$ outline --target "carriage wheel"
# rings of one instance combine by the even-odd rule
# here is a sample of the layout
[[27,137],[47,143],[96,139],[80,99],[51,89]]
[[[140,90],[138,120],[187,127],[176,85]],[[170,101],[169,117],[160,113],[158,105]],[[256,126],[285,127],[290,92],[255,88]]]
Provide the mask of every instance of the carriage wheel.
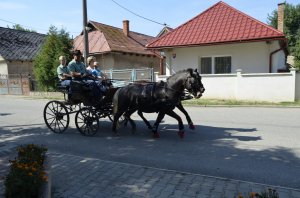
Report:
[[90,108],[82,108],[76,113],[75,118],[75,123],[77,128],[82,135],[88,136],[92,136],[96,134],[99,128],[99,119],[96,113]]
[[69,115],[68,111],[66,107],[62,102],[58,101],[51,101],[47,103],[44,109],[43,116],[44,114],[44,120],[48,128],[52,130],[55,133],[62,133],[68,128],[69,122]]

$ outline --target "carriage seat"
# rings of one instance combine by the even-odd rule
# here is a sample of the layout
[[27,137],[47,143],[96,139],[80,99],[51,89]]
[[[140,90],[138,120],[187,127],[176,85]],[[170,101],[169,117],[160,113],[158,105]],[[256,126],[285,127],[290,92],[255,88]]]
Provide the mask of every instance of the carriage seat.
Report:
[[68,93],[69,91],[69,86],[64,86],[59,83],[58,82],[57,88],[59,92]]

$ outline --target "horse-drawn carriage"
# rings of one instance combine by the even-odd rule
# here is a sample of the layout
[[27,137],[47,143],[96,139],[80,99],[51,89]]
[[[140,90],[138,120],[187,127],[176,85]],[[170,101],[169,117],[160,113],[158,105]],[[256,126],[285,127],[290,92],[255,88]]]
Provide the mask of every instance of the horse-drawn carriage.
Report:
[[88,83],[85,81],[71,81],[70,86],[58,86],[58,91],[64,93],[64,100],[62,101],[55,100],[48,102],[45,106],[43,114],[44,116],[44,120],[48,128],[55,133],[62,133],[68,128],[70,120],[70,114],[75,114],[75,123],[76,127],[81,134],[87,136],[92,136],[96,134],[99,129],[99,119],[107,117],[113,122],[112,111],[112,99],[114,94],[118,88],[112,86],[112,80],[103,80],[101,84],[107,90],[100,94],[95,89],[95,83]]
[[[44,119],[47,126],[55,133],[63,133],[68,127],[70,119],[68,115],[75,113],[75,124],[80,133],[87,136],[92,136],[96,134],[99,128],[99,119],[107,117],[113,122],[112,127],[113,132],[117,135],[117,124],[120,120],[125,119],[125,123],[129,121],[134,131],[135,125],[134,121],[130,118],[131,114],[137,111],[147,126],[152,130],[154,138],[159,138],[158,126],[166,114],[178,120],[179,131],[178,134],[182,139],[184,136],[184,127],[181,118],[172,110],[176,107],[185,114],[190,128],[193,129],[194,127],[192,120],[184,109],[181,102],[185,89],[196,98],[200,98],[205,89],[201,81],[201,77],[197,71],[198,70],[188,69],[179,72],[168,78],[166,82],[155,82],[143,84],[139,83],[134,83],[119,89],[110,86],[111,82],[102,81],[109,87],[103,97],[97,97],[92,89],[83,82],[71,81],[71,97],[66,97],[70,94],[65,87],[60,87],[60,91],[64,93],[65,101],[51,101],[47,103],[44,109]],[[158,113],[157,119],[152,127],[142,114],[142,112],[151,113]]]

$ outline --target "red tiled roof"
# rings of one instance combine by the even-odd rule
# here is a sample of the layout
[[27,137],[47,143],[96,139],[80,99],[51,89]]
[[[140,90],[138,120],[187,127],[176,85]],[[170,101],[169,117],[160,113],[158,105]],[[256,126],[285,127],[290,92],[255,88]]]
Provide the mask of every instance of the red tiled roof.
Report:
[[150,49],[153,48],[161,48],[179,46],[186,46],[211,45],[225,43],[230,43],[250,41],[255,41],[267,39],[284,39],[284,34],[270,26],[263,23],[245,14],[221,1],[192,19],[178,27],[169,33],[148,44],[146,47]]
[[[89,51],[91,54],[95,53],[118,52],[122,52],[139,54],[150,55],[154,55],[153,53],[145,49],[145,45],[150,42],[155,38],[150,36],[130,31],[128,37],[124,34],[122,29],[107,25],[92,21],[88,24],[94,26],[93,30],[88,33],[89,45]],[[78,35],[74,40],[74,48],[83,51],[84,48],[83,35]]]

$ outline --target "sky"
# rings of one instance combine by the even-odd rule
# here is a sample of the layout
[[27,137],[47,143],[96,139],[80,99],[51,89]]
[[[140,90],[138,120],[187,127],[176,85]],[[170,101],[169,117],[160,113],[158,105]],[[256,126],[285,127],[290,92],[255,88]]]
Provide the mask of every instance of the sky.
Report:
[[[218,2],[220,0],[87,0],[87,6],[88,20],[90,20],[116,27],[122,28],[122,20],[130,20],[130,30],[152,36],[156,36],[164,26],[136,16],[137,15],[141,16],[162,24],[166,24],[170,27],[175,28],[193,18]],[[5,27],[9,26],[12,27],[14,23],[19,24],[26,28],[35,30],[40,33],[47,33],[51,25],[55,26],[59,29],[64,28],[73,37],[79,35],[83,27],[82,0],[0,0],[0,26]],[[262,22],[267,23],[268,14],[270,14],[277,9],[277,4],[285,1],[283,0],[224,0],[222,1]],[[287,0],[286,3],[295,5],[300,4],[300,0]],[[127,10],[114,3],[116,2],[129,10]]]

